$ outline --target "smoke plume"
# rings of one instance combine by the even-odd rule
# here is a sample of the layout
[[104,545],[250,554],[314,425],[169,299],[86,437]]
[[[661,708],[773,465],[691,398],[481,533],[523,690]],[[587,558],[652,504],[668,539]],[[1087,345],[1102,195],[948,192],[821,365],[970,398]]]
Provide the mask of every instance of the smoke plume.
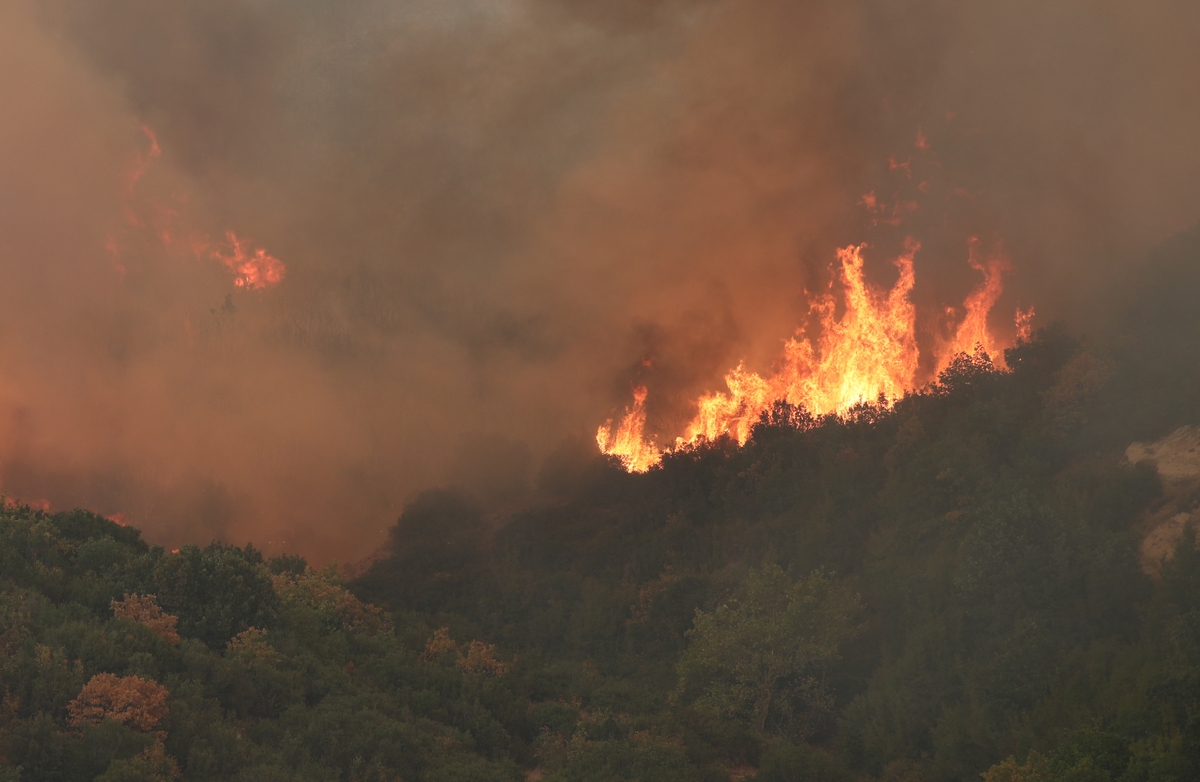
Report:
[[[12,497],[121,515],[166,546],[215,538],[350,560],[371,550],[415,490],[462,477],[506,497],[563,438],[585,436],[628,400],[633,381],[650,386],[650,426],[670,436],[695,412],[686,406],[740,360],[761,371],[808,315],[806,291],[825,291],[836,247],[865,242],[869,276],[890,287],[905,237],[919,239],[914,296],[928,341],[981,275],[967,264],[969,237],[1006,249],[1014,268],[994,317],[1001,332],[1017,305],[1090,326],[1103,288],[1136,268],[1147,248],[1194,223],[1200,207],[1200,6],[1186,0],[970,3],[945,0],[763,1],[315,0],[16,0],[0,5],[0,102],[0,254],[0,490]],[[282,280],[258,286],[232,273],[235,240],[283,264]]]

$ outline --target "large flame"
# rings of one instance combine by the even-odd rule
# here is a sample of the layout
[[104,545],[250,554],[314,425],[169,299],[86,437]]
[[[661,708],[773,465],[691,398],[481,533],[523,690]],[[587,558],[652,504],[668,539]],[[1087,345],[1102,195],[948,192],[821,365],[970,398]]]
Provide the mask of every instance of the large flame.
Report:
[[[964,302],[965,316],[959,323],[952,338],[942,345],[938,353],[938,371],[945,369],[957,355],[964,353],[970,354],[981,350],[1003,366],[1003,358],[988,327],[988,315],[1003,291],[1002,275],[1011,270],[1010,261],[997,249],[984,260],[980,260],[979,240],[973,236],[969,242],[969,264],[985,275],[984,282],[970,294]],[[1019,310],[1017,317],[1019,322],[1022,314]]]
[[[810,306],[817,325],[815,340],[802,331],[786,343],[775,372],[766,378],[739,365],[725,376],[726,391],[704,395],[697,401],[698,412],[675,447],[728,435],[744,445],[762,414],[781,399],[817,415],[842,413],[863,402],[888,404],[919,384],[920,353],[916,337],[916,310],[909,297],[915,282],[913,260],[920,244],[909,238],[903,254],[894,261],[900,276],[889,291],[870,286],[864,278],[863,244],[838,250],[843,312],[837,316],[837,299],[830,291],[815,299]],[[980,261],[977,240],[971,240],[969,263],[984,274],[984,280],[964,301],[965,314],[935,352],[938,372],[960,354],[981,350],[999,359],[998,342],[988,328],[988,315],[1002,292],[1002,275],[1012,267],[999,251]],[[603,453],[618,456],[629,471],[644,471],[661,461],[661,451],[644,435],[646,388],[641,385],[634,390],[634,404],[615,427],[611,420],[598,430],[597,441]],[[1017,339],[1027,339],[1033,309],[1017,312]]]
[[744,444],[762,412],[777,400],[786,400],[817,414],[841,411],[864,401],[875,401],[879,395],[896,398],[908,387],[917,369],[919,356],[914,334],[915,310],[908,297],[914,283],[913,256],[920,245],[910,240],[903,255],[894,262],[901,274],[890,292],[867,285],[863,273],[862,245],[838,250],[845,309],[841,319],[836,317],[836,298],[828,292],[811,304],[819,323],[819,337],[815,346],[803,333],[787,342],[779,367],[771,377],[764,378],[739,366],[726,376],[727,391],[701,397],[697,416],[688,427],[683,442],[729,434]]

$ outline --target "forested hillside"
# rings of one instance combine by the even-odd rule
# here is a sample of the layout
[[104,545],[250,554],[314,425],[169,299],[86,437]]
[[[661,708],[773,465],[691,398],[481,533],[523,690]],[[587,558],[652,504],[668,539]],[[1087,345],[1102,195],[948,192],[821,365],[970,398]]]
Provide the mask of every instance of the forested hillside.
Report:
[[933,384],[889,407],[863,406],[840,418],[816,418],[783,403],[764,416],[745,447],[723,439],[668,455],[659,468],[635,475],[602,458],[552,458],[518,509],[499,512],[454,489],[426,492],[408,506],[393,531],[386,556],[349,584],[294,557],[264,558],[254,549],[215,544],[169,553],[142,543],[137,532],[85,512],[49,514],[10,504],[0,515],[0,780],[730,780],[969,780],[1186,780],[1200,778],[1200,555],[1190,523],[1166,561],[1138,557],[1146,517],[1163,507],[1191,509],[1200,497],[1164,483],[1152,464],[1128,464],[1125,447],[1200,421],[1200,316],[1195,311],[1200,237],[1194,231],[1160,250],[1136,300],[1110,333],[1084,340],[1055,325],[1007,352],[1002,371],[986,355],[963,356]]

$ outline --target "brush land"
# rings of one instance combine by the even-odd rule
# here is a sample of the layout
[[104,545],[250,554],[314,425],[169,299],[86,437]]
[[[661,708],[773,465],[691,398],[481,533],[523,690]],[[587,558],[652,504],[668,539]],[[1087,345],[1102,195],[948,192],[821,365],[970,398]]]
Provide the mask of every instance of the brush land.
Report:
[[997,371],[986,355],[963,356],[931,386],[887,408],[861,406],[842,418],[818,418],[782,403],[762,418],[745,447],[722,439],[672,454],[648,474],[627,474],[613,461],[564,453],[546,463],[535,491],[501,514],[454,489],[426,492],[405,509],[383,554],[351,579],[293,556],[266,558],[253,548],[214,543],[169,553],[142,541],[138,532],[84,511],[51,514],[12,504],[0,511],[0,780],[497,781],[823,780],[1158,781],[1200,779],[1200,558],[1191,516],[1200,501],[1200,478],[1183,468],[1200,410],[1200,237],[1196,230],[1161,247],[1111,332],[1086,341],[1054,325],[1005,353],[1008,371]]

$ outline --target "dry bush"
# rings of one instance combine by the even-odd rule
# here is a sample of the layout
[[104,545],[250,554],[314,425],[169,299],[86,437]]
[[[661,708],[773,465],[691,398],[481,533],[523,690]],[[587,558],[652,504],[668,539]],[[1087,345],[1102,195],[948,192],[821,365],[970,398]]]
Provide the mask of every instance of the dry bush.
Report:
[[437,630],[429,640],[421,656],[421,660],[425,662],[432,662],[447,653],[452,653],[457,656],[461,656],[456,642],[450,637],[448,627],[442,627]]
[[457,661],[456,665],[467,673],[500,676],[507,672],[509,665],[495,658],[495,646],[475,639],[470,644],[467,655]]
[[283,574],[272,577],[273,588],[285,606],[305,606],[315,612],[329,628],[357,633],[374,634],[386,632],[391,629],[391,622],[383,610],[375,606],[363,603],[341,586],[330,572],[308,572],[301,575]]
[[143,625],[172,645],[179,645],[180,638],[176,629],[178,617],[164,612],[157,604],[155,595],[136,595],[126,593],[122,601],[112,600],[111,607],[115,617],[132,621]]
[[464,656],[458,644],[451,638],[447,626],[436,630],[427,643],[420,659],[425,662],[433,662],[442,658],[446,655],[454,655],[455,665],[466,673],[499,676],[507,672],[510,665],[495,658],[495,645],[476,640],[471,641]]
[[161,741],[155,741],[151,746],[147,747],[139,754],[131,758],[114,761],[105,773],[96,778],[96,782],[129,782],[134,779],[143,782],[174,782],[182,778],[182,774],[175,759],[167,753]]
[[170,692],[156,682],[135,676],[119,677],[109,672],[94,675],[84,686],[79,694],[68,706],[72,726],[94,725],[106,719],[112,720],[141,731],[150,731],[168,715],[167,699]]
[[276,662],[280,656],[266,641],[267,631],[259,628],[252,627],[240,633],[229,641],[227,645],[227,655],[241,659],[247,662]]

